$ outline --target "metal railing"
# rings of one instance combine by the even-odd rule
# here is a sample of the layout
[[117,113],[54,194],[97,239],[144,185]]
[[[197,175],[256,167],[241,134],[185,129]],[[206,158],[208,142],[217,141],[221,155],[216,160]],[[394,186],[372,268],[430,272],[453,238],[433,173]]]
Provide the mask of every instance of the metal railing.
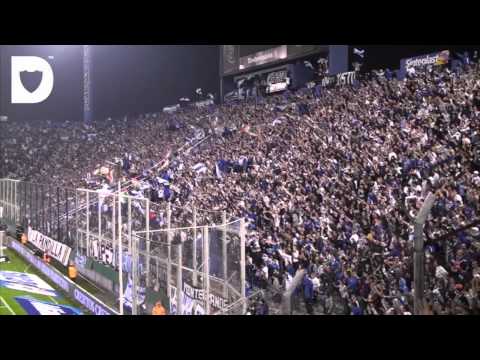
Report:
[[[191,211],[186,212],[167,203],[153,205],[149,199],[126,195],[119,192],[105,192],[86,189],[67,189],[6,179],[0,179],[0,206],[3,210],[3,219],[11,224],[20,223],[25,229],[29,227],[72,248],[72,259],[83,262],[90,259],[112,269],[115,278],[108,280],[100,276],[89,276],[99,286],[112,292],[112,296],[117,299],[118,313],[123,314],[125,304],[133,314],[144,313],[145,302],[143,293],[163,293],[169,300],[171,313],[189,313],[185,309],[195,302],[198,309],[197,313],[214,314],[230,304],[245,300],[245,221],[241,219],[227,222],[226,211],[207,212],[192,206]],[[84,269],[84,274],[92,274],[91,269]],[[162,222],[156,221],[163,216]]]

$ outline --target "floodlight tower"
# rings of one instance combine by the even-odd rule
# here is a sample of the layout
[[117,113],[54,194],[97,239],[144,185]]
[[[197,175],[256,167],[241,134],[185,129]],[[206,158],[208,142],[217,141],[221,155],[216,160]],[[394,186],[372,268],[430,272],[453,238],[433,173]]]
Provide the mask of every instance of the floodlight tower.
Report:
[[91,53],[92,49],[92,45],[83,45],[83,111],[84,109],[83,119],[86,124],[91,124],[93,115],[92,98],[92,55]]
[[7,114],[3,112],[5,111],[5,109],[3,103],[4,105],[4,100],[5,94],[3,94],[2,83],[3,85],[3,73],[4,75],[3,66],[3,57],[4,49],[5,45],[0,45],[0,116],[4,116]]

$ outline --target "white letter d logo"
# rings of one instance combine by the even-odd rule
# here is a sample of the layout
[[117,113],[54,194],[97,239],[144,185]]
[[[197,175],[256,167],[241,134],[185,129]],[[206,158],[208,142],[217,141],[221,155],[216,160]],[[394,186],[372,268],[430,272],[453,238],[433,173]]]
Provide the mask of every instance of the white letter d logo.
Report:
[[12,56],[11,61],[11,94],[12,104],[33,104],[42,102],[47,99],[53,90],[54,80],[53,71],[49,63],[40,57],[30,56]]

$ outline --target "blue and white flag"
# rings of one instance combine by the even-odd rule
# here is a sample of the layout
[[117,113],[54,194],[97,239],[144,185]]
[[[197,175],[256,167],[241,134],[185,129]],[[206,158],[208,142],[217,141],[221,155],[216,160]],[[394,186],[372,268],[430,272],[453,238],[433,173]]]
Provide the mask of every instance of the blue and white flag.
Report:
[[192,167],[198,175],[199,174],[205,173],[207,172],[207,168],[205,164],[203,163],[198,163]]
[[168,186],[170,183],[169,181],[160,177],[157,177],[157,181],[159,184],[166,185]]
[[364,58],[365,54],[365,50],[364,49],[360,49],[354,48],[353,50],[353,54],[359,56],[359,57]]
[[136,208],[144,217],[145,213],[145,210],[140,203],[141,202],[136,201],[135,200],[132,204],[134,208]]
[[310,69],[314,70],[314,68],[311,62],[309,61],[304,61],[304,64],[306,68],[310,68]]
[[[129,308],[131,309],[132,308],[133,300],[132,296],[133,290],[133,282],[130,276],[128,279],[127,286],[124,293],[124,305]],[[146,291],[145,287],[139,286],[137,288],[137,306],[142,306],[145,301],[146,295]]]

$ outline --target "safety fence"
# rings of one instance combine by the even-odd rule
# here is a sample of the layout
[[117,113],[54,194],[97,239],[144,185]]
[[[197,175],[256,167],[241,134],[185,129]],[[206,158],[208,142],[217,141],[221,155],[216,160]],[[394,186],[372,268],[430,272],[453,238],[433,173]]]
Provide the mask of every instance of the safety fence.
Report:
[[231,304],[242,302],[245,297],[245,220],[229,219],[225,211],[209,211],[199,210],[194,206],[182,208],[174,206],[170,203],[154,204],[149,199],[127,195],[118,189],[67,189],[6,179],[1,179],[0,184],[0,207],[3,211],[2,218],[6,223],[22,225],[24,229],[33,229],[52,240],[69,246],[71,250],[70,260],[74,262],[81,275],[96,286],[109,293],[111,298],[109,302],[119,314],[150,314],[155,304],[160,303],[171,314],[216,314]]

